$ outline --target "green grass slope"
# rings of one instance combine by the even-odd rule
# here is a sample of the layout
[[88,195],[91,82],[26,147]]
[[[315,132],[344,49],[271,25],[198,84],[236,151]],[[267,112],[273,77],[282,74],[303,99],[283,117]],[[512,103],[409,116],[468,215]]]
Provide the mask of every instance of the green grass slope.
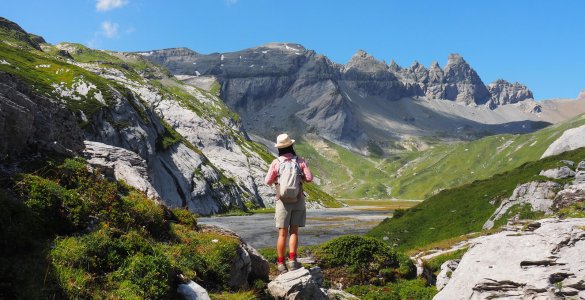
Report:
[[315,138],[306,138],[299,143],[299,152],[308,159],[317,176],[322,179],[322,188],[338,198],[366,198],[385,199],[389,198],[408,199],[426,199],[442,190],[462,185],[476,180],[488,178],[495,174],[510,170],[528,162],[538,160],[551,143],[555,140],[567,129],[585,125],[585,114],[571,120],[554,125],[529,134],[515,135],[508,134],[485,137],[474,141],[445,144],[436,144],[427,150],[418,152],[406,152],[390,154],[385,157],[374,156],[366,157],[329,142]]
[[[482,230],[482,226],[500,204],[501,200],[510,196],[517,185],[532,181],[551,180],[538,175],[541,170],[561,166],[560,160],[570,160],[578,162],[585,159],[585,147],[541,160],[526,163],[514,169],[493,176],[488,179],[479,180],[450,189],[442,191],[426,200],[420,204],[392,218],[387,219],[370,231],[368,235],[380,238],[387,237],[389,242],[397,245],[397,249],[402,250],[412,249],[455,237]],[[495,198],[495,204],[488,203]]]

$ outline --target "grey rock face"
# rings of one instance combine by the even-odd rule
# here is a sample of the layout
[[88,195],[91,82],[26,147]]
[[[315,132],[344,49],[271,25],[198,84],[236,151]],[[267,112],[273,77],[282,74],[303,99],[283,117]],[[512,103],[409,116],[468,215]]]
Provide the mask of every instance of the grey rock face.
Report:
[[452,100],[467,104],[483,104],[488,101],[490,94],[478,75],[462,57],[458,54],[450,54],[447,64],[444,71],[444,99]]
[[435,62],[427,69],[417,61],[409,68],[403,69],[394,62],[389,65],[360,50],[351,59],[346,65],[335,64],[326,58],[297,44],[273,43],[257,47],[234,52],[203,55],[183,49],[170,49],[140,53],[146,58],[164,65],[175,75],[213,76],[220,81],[222,99],[242,117],[245,129],[270,140],[280,132],[299,133],[314,132],[320,136],[341,144],[360,147],[366,145],[371,135],[378,135],[370,131],[355,103],[372,97],[387,100],[390,106],[393,101],[408,97],[424,96],[434,99],[447,99],[470,105],[484,105],[491,95],[477,74],[460,55],[452,54],[444,70]]
[[460,261],[461,260],[450,260],[443,263],[440,268],[440,272],[437,276],[436,283],[436,287],[439,291],[445,287],[448,283],[451,278],[452,274],[458,266]]
[[255,248],[244,242],[242,244],[243,249],[247,252],[250,258],[250,262],[251,266],[250,272],[248,275],[248,281],[252,281],[256,279],[268,280],[269,274],[269,263]]
[[236,255],[233,260],[230,272],[230,279],[229,286],[233,288],[244,288],[248,287],[248,274],[250,274],[252,268],[251,263],[250,255],[248,253],[243,247],[239,247]]
[[0,159],[6,156],[13,158],[32,154],[54,152],[67,155],[78,153],[83,147],[83,133],[74,114],[55,101],[48,98],[33,94],[26,86],[7,73],[0,72]]
[[295,299],[327,299],[326,295],[315,281],[309,270],[305,268],[301,268],[296,270],[287,272],[277,277],[268,284],[268,291],[270,295],[276,299],[285,299],[290,300]]
[[[559,192],[554,199],[552,206],[554,210],[558,210],[568,206],[577,202],[581,202],[585,201],[585,184],[579,183],[580,184],[575,184],[567,187]],[[579,181],[582,181],[581,173],[580,175]]]
[[186,284],[179,284],[177,288],[177,292],[186,300],[212,300],[209,296],[207,291],[202,287],[196,283],[192,281],[190,281]]
[[577,166],[576,171],[585,171],[585,161],[581,161]]
[[576,185],[585,184],[585,170],[581,170],[576,173],[574,183]]
[[585,224],[585,219],[547,219],[539,221],[541,225],[532,232],[506,231],[475,239],[474,244],[463,257],[447,285],[433,299],[447,299],[452,300],[467,299],[563,299],[582,295],[585,290],[585,255],[585,232],[583,228]]
[[575,172],[570,169],[569,167],[565,166],[562,167],[554,169],[550,169],[541,171],[539,175],[544,176],[549,178],[558,179],[566,178],[575,176]]
[[501,218],[509,209],[516,205],[523,205],[527,204],[531,205],[533,211],[541,211],[547,213],[552,213],[553,198],[555,200],[556,192],[562,189],[562,186],[557,183],[548,181],[546,182],[530,182],[519,186],[514,190],[512,195],[510,198],[503,201],[493,214],[483,226],[483,229],[490,229],[494,226],[494,222]]
[[563,152],[576,149],[585,146],[585,125],[579,127],[568,129],[556,140],[548,147],[541,157],[542,158],[555,155]]
[[533,98],[532,92],[524,85],[517,82],[512,84],[509,82],[502,79],[501,79],[489,84],[487,88],[491,96],[487,104],[491,108],[495,108],[502,105],[511,104]]
[[[107,109],[95,114],[90,121],[91,125],[86,131],[86,139],[129,150],[139,155],[148,164],[148,173],[154,187],[165,205],[172,208],[177,207],[187,207],[190,211],[203,215],[217,213],[230,206],[242,206],[241,193],[236,186],[222,184],[220,180],[220,174],[208,164],[206,158],[182,143],[177,143],[165,149],[160,146],[159,142],[166,133],[164,126],[156,113],[133,97],[127,98],[120,95]],[[118,122],[124,122],[125,127],[120,130],[113,125]],[[143,110],[142,117],[138,110]]]
[[152,185],[150,177],[147,170],[148,166],[144,160],[134,152],[122,148],[111,146],[97,142],[85,141],[86,148],[83,151],[83,155],[91,166],[98,169],[103,174],[117,180],[122,180],[131,186],[146,193],[150,197],[156,199],[161,198],[156,190]]

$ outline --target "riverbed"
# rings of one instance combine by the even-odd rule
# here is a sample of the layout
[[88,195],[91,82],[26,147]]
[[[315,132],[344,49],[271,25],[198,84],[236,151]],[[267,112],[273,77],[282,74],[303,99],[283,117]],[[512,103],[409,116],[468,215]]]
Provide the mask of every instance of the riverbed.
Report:
[[[320,244],[340,235],[353,234],[364,234],[387,217],[391,217],[393,210],[382,207],[364,206],[355,206],[351,207],[318,209],[311,209],[307,210],[307,221],[306,227],[300,229],[299,233],[300,241],[300,245],[313,245]],[[234,231],[248,243],[256,248],[270,247],[274,246],[276,242],[277,232],[274,222],[274,213],[262,213],[246,216],[202,217],[198,218],[198,223],[223,227]]]

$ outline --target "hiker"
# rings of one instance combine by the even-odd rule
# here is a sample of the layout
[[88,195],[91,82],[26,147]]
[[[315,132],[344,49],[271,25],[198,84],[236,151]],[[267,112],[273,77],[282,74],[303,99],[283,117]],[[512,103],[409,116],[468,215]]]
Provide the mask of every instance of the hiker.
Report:
[[[295,140],[290,138],[286,133],[281,134],[277,137],[275,146],[278,150],[278,158],[273,160],[265,179],[265,184],[270,185],[275,184],[276,189],[275,218],[275,222],[279,232],[276,248],[277,248],[277,269],[281,273],[294,270],[299,269],[301,265],[297,260],[298,242],[298,233],[299,227],[305,227],[306,216],[305,197],[302,186],[303,182],[310,182],[314,179],[305,160],[297,156],[293,148]],[[285,267],[286,240],[289,233],[289,256]]]

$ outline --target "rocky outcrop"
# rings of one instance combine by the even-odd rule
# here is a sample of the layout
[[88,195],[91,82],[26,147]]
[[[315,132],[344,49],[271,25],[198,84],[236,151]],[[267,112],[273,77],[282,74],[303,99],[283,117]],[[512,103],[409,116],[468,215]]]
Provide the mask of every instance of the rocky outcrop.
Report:
[[275,299],[284,299],[288,300],[305,299],[327,299],[327,294],[322,290],[320,286],[315,280],[313,276],[309,270],[305,268],[301,268],[296,270],[287,272],[278,276],[268,284],[268,293]]
[[156,199],[160,198],[159,194],[152,185],[152,180],[147,170],[148,166],[144,160],[134,152],[122,148],[111,146],[97,142],[85,141],[86,148],[83,151],[83,155],[91,166],[99,170],[99,172],[111,178],[119,181],[123,181],[137,189],[144,192],[150,197]]
[[443,299],[455,300],[460,299],[557,299],[573,297],[578,298],[585,298],[585,258],[582,254],[585,250],[585,219],[543,219],[533,226],[528,226],[530,231],[522,231],[518,228],[475,239],[473,245],[462,258],[458,266],[452,274],[450,281],[434,298],[438,300]]
[[13,76],[0,71],[0,160],[6,158],[15,159],[36,154],[48,155],[55,152],[60,154],[69,155],[75,154],[84,148],[83,141],[83,132],[77,122],[76,116],[56,101],[46,97],[38,95],[32,92],[29,87],[18,80]]
[[448,62],[444,70],[444,99],[453,100],[457,102],[468,104],[484,104],[489,100],[490,94],[478,75],[463,58],[460,54],[449,54]]
[[557,192],[562,189],[561,185],[554,182],[549,181],[545,182],[531,182],[520,185],[514,190],[511,197],[503,201],[492,215],[483,226],[483,229],[490,229],[494,226],[494,222],[498,220],[505,215],[508,210],[515,206],[530,205],[532,211],[540,211],[546,213],[552,213],[553,200]]
[[533,95],[531,91],[524,85],[517,82],[512,84],[506,80],[501,79],[489,84],[487,87],[489,92],[491,96],[487,104],[491,108],[493,109],[499,106],[504,105],[516,103],[529,99],[533,99]]
[[212,232],[238,239],[240,242],[237,252],[232,260],[232,264],[230,268],[230,287],[235,288],[243,288],[248,287],[248,283],[252,282],[256,279],[260,279],[266,281],[269,277],[269,263],[258,251],[243,240],[234,232],[226,228],[207,225],[201,225],[201,230],[205,232]]
[[545,170],[541,171],[539,175],[542,176],[554,179],[561,179],[575,176],[575,172],[568,167],[567,166],[563,166],[563,167],[552,169]]
[[567,151],[576,149],[585,146],[585,125],[574,128],[568,129],[556,140],[548,147],[541,157],[542,158],[555,155]]
[[565,188],[558,193],[554,198],[552,206],[554,210],[558,210],[564,208],[577,202],[581,202],[585,201],[585,184],[581,183],[583,179],[579,179],[579,183],[571,185]]
[[452,274],[457,267],[458,267],[460,260],[448,260],[441,265],[439,274],[437,275],[436,280],[436,287],[439,291],[443,289],[448,283],[451,278]]

